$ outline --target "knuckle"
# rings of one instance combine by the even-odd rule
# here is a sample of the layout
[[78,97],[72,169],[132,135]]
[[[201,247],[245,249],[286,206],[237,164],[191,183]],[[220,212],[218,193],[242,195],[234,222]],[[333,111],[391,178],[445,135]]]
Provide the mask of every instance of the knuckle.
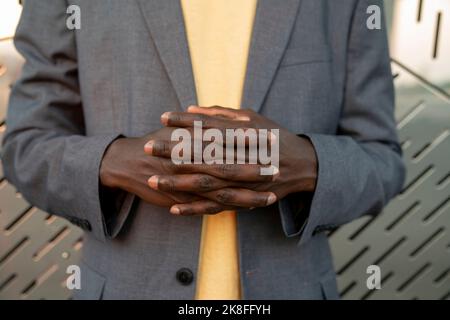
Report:
[[217,201],[218,201],[224,204],[231,204],[234,198],[233,194],[230,190],[224,189],[226,190],[219,191],[216,196]]
[[207,205],[204,210],[204,214],[206,214],[210,215],[215,214],[221,211],[223,211],[221,206],[217,205]]
[[213,180],[211,177],[202,175],[203,176],[199,176],[197,182],[198,186],[201,191],[206,191],[211,189],[213,185]]

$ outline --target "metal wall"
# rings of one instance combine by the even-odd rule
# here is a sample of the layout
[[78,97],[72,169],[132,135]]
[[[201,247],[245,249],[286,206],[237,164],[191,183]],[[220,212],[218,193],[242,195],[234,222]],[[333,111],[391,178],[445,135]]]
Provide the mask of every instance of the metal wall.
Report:
[[[450,0],[388,0],[386,4],[389,21],[393,74],[396,86],[398,127],[408,169],[407,181],[403,191],[377,218],[364,217],[333,232],[330,236],[341,293],[344,299],[450,299],[450,68]],[[0,299],[67,299],[71,292],[65,288],[66,267],[78,261],[82,244],[82,232],[64,220],[44,213],[28,205],[3,178],[3,173],[0,165]],[[4,122],[6,101],[10,85],[17,76],[21,62],[14,50],[10,39],[0,40],[0,139],[5,127]],[[366,285],[367,267],[374,264],[381,268],[382,286],[381,290],[369,290]]]

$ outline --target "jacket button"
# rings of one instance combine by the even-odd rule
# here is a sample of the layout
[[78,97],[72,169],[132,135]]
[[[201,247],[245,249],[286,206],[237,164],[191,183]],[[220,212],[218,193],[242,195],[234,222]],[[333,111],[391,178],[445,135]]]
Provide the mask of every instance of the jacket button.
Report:
[[190,269],[186,268],[182,268],[178,270],[176,274],[176,279],[183,285],[187,285],[191,284],[194,278],[193,272]]

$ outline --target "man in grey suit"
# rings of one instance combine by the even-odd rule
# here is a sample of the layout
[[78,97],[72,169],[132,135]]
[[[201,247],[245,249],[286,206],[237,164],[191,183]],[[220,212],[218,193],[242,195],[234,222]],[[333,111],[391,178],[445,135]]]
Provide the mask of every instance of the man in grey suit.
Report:
[[[402,187],[404,171],[393,115],[394,95],[385,28],[370,30],[366,25],[368,5],[375,4],[382,8],[382,1],[354,0],[259,0],[255,13],[241,102],[248,110],[186,108],[199,103],[182,9],[179,0],[118,0],[102,1],[80,0],[27,0],[15,38],[16,47],[26,60],[22,75],[11,93],[2,157],[6,176],[31,203],[51,213],[64,217],[85,230],[81,286],[74,296],[83,299],[193,299],[196,295],[203,215],[236,210],[239,299],[338,299],[335,276],[326,232],[365,214],[377,214]],[[201,120],[211,128],[263,128],[280,130],[279,175],[268,178],[257,174],[254,165],[246,164],[177,166],[168,159],[171,133],[178,127],[192,127],[194,120]],[[81,7],[81,30],[69,30],[66,25],[68,5]]]

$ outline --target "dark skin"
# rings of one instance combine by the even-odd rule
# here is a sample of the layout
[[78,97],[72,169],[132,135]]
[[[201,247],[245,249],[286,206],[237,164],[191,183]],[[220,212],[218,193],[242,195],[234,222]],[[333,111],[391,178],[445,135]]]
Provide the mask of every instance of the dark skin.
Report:
[[[125,138],[116,140],[108,149],[103,160],[100,172],[100,180],[103,185],[110,188],[118,188],[135,194],[145,201],[156,205],[170,207],[171,214],[184,215],[193,215],[214,214],[226,210],[267,206],[292,193],[314,191],[317,178],[317,158],[313,147],[309,139],[295,135],[265,117],[250,110],[235,110],[219,107],[202,108],[193,106],[188,108],[188,112],[169,112],[162,115],[161,120],[165,128],[140,138]],[[257,164],[238,164],[210,165],[206,164],[174,165],[170,159],[171,149],[175,143],[169,141],[173,129],[181,127],[192,130],[194,121],[202,121],[203,128],[217,128],[224,132],[228,128],[279,129],[279,171],[272,175],[260,175],[260,169],[264,166]]]
[[[145,201],[159,206],[170,207],[176,204],[194,202],[194,206],[199,207],[195,213],[212,214],[224,209],[235,209],[235,206],[227,205],[210,200],[198,194],[186,192],[154,190],[149,187],[149,177],[157,175],[202,174],[213,177],[238,176],[241,168],[222,165],[175,165],[170,159],[148,155],[152,148],[147,141],[170,141],[171,133],[175,128],[167,127],[139,138],[120,138],[113,142],[107,150],[103,158],[100,170],[100,181],[103,187],[114,190],[120,189],[134,194]],[[249,206],[257,207],[268,205],[270,201],[274,202],[276,199],[270,200],[271,193],[246,190],[244,201]],[[255,173],[259,172],[261,166],[253,165],[246,168],[245,174],[238,178],[250,182],[255,182],[271,179],[271,176],[261,176],[254,179]],[[159,150],[163,150],[165,146],[159,146]],[[219,194],[222,198],[227,197]]]

